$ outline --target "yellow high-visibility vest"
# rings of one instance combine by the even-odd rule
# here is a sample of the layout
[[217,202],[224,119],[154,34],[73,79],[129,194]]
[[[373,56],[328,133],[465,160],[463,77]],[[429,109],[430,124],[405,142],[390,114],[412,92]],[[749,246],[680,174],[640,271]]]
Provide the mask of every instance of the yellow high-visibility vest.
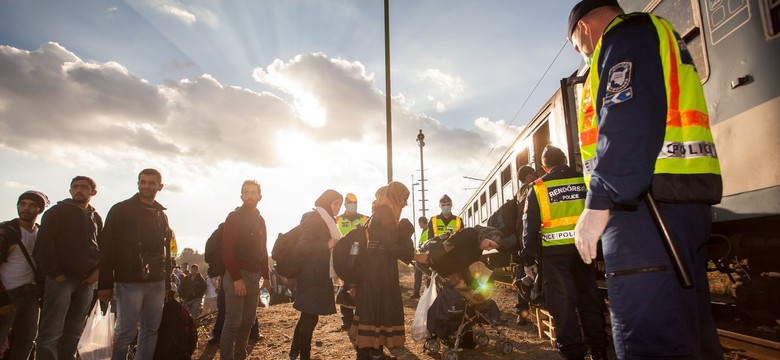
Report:
[[534,182],[534,191],[539,205],[542,224],[541,230],[542,238],[542,246],[553,246],[575,244],[574,230],[578,219],[585,207],[585,200],[587,189],[582,177],[570,178],[544,181],[540,178]]
[[456,216],[447,223],[445,224],[441,218],[437,216],[433,216],[431,220],[434,226],[433,229],[434,232],[433,237],[436,237],[445,233],[449,232],[454,234],[461,230],[462,226],[462,222],[461,218]]
[[354,220],[349,220],[348,218],[339,216],[336,217],[336,222],[339,229],[342,235],[345,235],[357,227],[357,225],[366,223],[369,217],[362,215]]
[[[604,34],[620,23],[633,16],[649,16],[656,29],[659,40],[659,50],[665,81],[667,104],[666,127],[663,146],[656,160],[652,185],[654,195],[659,201],[676,202],[700,202],[712,204],[720,202],[722,187],[718,158],[710,128],[708,114],[702,86],[694,66],[681,62],[681,41],[667,21],[652,14],[636,13],[617,17],[605,30]],[[585,184],[589,187],[592,173],[597,164],[596,149],[598,134],[598,115],[601,109],[596,109],[596,102],[600,81],[598,65],[602,46],[603,35],[595,47],[589,76],[583,87],[579,111],[578,123]]]

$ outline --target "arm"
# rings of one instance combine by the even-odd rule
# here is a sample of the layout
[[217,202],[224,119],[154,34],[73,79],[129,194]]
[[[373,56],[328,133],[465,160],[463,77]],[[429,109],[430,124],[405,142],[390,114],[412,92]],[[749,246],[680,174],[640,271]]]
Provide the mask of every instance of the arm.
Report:
[[34,249],[35,258],[38,260],[41,271],[48,276],[55,278],[63,276],[63,272],[60,266],[56,253],[57,248],[56,241],[62,226],[62,221],[59,207],[64,205],[56,205],[48,211],[44,213],[41,221],[41,225],[36,240],[36,245]]
[[99,271],[98,290],[109,290],[113,289],[114,281],[114,270],[118,251],[117,247],[119,239],[126,230],[124,222],[127,216],[123,214],[121,207],[118,203],[110,209],[106,218],[105,226],[102,231],[98,239],[100,260],[99,261]]
[[539,206],[536,198],[534,189],[530,189],[526,198],[526,204],[522,218],[523,226],[523,232],[522,237],[523,245],[523,249],[520,253],[520,255],[523,265],[528,266],[532,264],[536,261],[538,253],[539,243],[538,239],[541,228],[541,219]]
[[268,280],[263,282],[263,286],[270,290],[270,265],[268,259],[269,258],[267,246],[267,230],[265,221],[263,217],[259,215],[261,223],[260,228],[262,232],[261,239],[261,248],[262,258],[261,275],[263,279]]
[[[608,32],[602,40],[603,46],[599,66],[600,83],[596,99],[596,107],[599,114],[599,134],[596,153],[598,162],[594,170],[586,203],[586,208],[601,210],[610,209],[616,204],[635,206],[652,181],[655,163],[661,149],[665,132],[667,106],[663,72],[658,52],[658,39],[653,26],[638,19],[629,20]],[[610,94],[606,92],[611,70],[619,63],[631,63],[631,79],[628,85],[633,91],[632,97],[620,103],[603,106],[603,98]]]
[[233,281],[240,280],[242,279],[240,269],[235,254],[239,230],[240,221],[238,211],[234,211],[228,215],[225,221],[222,245],[222,255],[226,270],[229,274]]

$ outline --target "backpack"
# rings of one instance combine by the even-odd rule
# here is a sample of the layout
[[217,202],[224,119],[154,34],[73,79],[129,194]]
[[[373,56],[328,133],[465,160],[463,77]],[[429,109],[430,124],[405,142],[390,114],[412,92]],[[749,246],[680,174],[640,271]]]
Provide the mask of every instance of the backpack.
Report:
[[205,261],[209,266],[207,273],[209,277],[220,276],[224,275],[225,271],[225,267],[222,255],[222,244],[224,223],[223,221],[213,232],[206,242],[204,256]]
[[154,360],[190,360],[197,346],[197,328],[192,318],[179,301],[171,298],[164,303],[162,318],[158,332],[158,339],[154,355]]
[[296,278],[302,270],[306,262],[306,258],[298,254],[297,248],[303,229],[300,224],[286,233],[279,233],[272,250],[272,258],[276,263],[275,268],[278,275],[288,278]]
[[517,239],[521,234],[516,234],[516,225],[518,220],[518,216],[522,212],[519,210],[520,204],[514,197],[513,199],[508,200],[496,210],[496,212],[489,217],[487,224],[489,226],[498,229],[503,235],[504,239],[500,251],[505,252],[514,252],[515,250],[522,243]]

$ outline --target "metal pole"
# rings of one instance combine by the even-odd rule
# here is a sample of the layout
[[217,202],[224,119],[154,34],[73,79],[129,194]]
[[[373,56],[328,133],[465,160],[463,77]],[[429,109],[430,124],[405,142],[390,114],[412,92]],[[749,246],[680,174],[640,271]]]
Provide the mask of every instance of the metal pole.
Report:
[[384,7],[385,39],[385,60],[386,82],[386,123],[387,145],[387,182],[389,183],[393,181],[392,150],[392,128],[391,105],[391,88],[390,65],[390,50],[389,27],[389,0],[384,0]]
[[426,216],[425,212],[426,208],[425,203],[425,187],[424,185],[426,180],[424,174],[423,148],[425,144],[424,141],[424,135],[420,128],[417,138],[418,144],[420,148],[420,159],[421,167],[420,165],[421,177],[420,182],[421,186],[422,198],[422,216]]
[[414,192],[415,194],[414,188],[417,184],[414,181],[414,174],[411,175],[412,179],[411,185],[412,189],[411,193],[412,197],[412,206],[413,216],[412,221],[414,225],[415,223],[415,231],[413,234],[413,238],[415,246],[415,250],[417,247],[417,239],[416,234],[417,224],[417,219],[415,213],[415,197]]

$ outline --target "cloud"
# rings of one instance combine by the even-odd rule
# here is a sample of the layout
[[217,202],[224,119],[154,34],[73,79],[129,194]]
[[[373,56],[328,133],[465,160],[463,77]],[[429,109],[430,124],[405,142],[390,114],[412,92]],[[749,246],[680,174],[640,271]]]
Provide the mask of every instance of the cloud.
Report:
[[[205,165],[232,162],[267,168],[282,167],[314,167],[325,173],[334,171],[328,165],[340,154],[354,153],[345,165],[373,175],[383,172],[386,133],[384,95],[376,86],[374,78],[360,62],[330,57],[321,53],[300,54],[287,62],[277,59],[264,68],[258,66],[253,73],[254,79],[271,90],[260,92],[222,84],[208,73],[196,78],[155,85],[134,76],[119,63],[84,61],[57,43],[46,43],[33,52],[6,46],[0,47],[0,146],[39,156],[51,156],[75,163],[82,161],[98,166],[108,166],[120,159],[132,160],[160,158]],[[393,97],[393,143],[395,160],[404,173],[414,172],[420,155],[416,139],[418,129],[424,129],[426,137],[425,154],[444,163],[467,163],[483,156],[480,150],[489,147],[506,124],[477,119],[477,131],[445,127],[437,119],[408,109],[401,94]]]
[[156,11],[167,16],[172,17],[181,22],[188,25],[192,25],[198,22],[201,22],[206,24],[213,29],[219,28],[219,17],[211,11],[204,7],[186,4],[178,1],[164,0],[147,0],[146,4]]
[[426,69],[418,75],[418,79],[426,86],[429,92],[428,99],[433,105],[437,112],[444,112],[450,104],[454,103],[466,92],[466,85],[461,77],[447,74],[439,69]]

